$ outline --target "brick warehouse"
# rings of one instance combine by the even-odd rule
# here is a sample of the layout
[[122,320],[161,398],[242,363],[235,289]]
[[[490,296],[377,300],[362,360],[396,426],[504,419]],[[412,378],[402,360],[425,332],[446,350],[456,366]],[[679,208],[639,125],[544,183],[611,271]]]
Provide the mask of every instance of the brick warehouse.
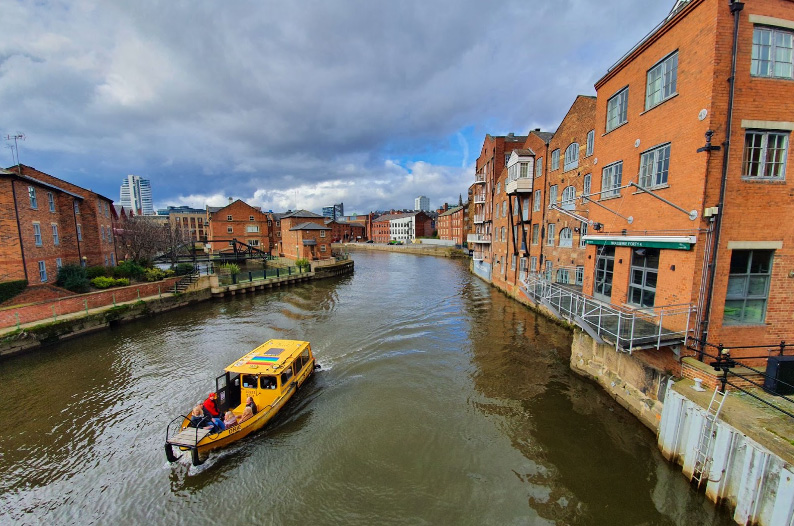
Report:
[[0,198],[2,202],[0,209],[0,231],[3,241],[0,251],[0,266],[3,270],[0,281],[27,279],[29,284],[52,283],[56,280],[58,267],[67,264],[81,264],[85,266],[115,265],[117,260],[113,231],[115,212],[110,199],[27,166],[21,165],[0,171]]
[[[588,236],[584,291],[616,304],[626,303],[643,308],[688,304],[697,306],[696,319],[689,321],[696,336],[733,346],[774,343],[791,336],[794,256],[794,228],[786,224],[794,211],[791,186],[785,174],[793,168],[788,153],[791,132],[794,128],[794,80],[790,50],[794,28],[794,3],[782,0],[764,0],[735,5],[719,0],[694,0],[682,6],[597,82],[595,149],[598,153],[591,198],[611,210],[591,205],[591,218],[605,226],[602,233]],[[735,88],[729,142],[726,131],[729,108],[734,16],[738,18]],[[680,210],[641,190],[637,185],[676,205]],[[723,173],[726,177],[722,204],[720,197]],[[713,276],[709,274],[709,262],[716,264]],[[773,48],[789,49],[787,57]],[[719,236],[717,251],[711,246]]]
[[289,211],[280,218],[281,235],[278,249],[279,255],[293,259],[307,258],[311,260],[328,258],[332,257],[331,244],[331,228],[325,225],[325,217],[306,210]]
[[[486,135],[472,188],[474,272],[499,287],[514,293],[525,275],[573,286],[615,308],[653,314],[679,312],[665,320],[664,326],[733,347],[790,340],[794,293],[793,228],[786,223],[794,208],[786,172],[792,168],[788,153],[794,122],[794,80],[791,50],[794,37],[794,3],[784,0],[765,0],[746,5],[717,0],[678,1],[670,15],[596,82],[597,98],[579,96],[554,135],[533,130],[522,145],[509,149],[517,154],[491,181],[489,163],[495,160],[495,138]],[[526,192],[505,195],[504,188],[511,178],[509,163],[535,162],[529,217],[525,216]],[[734,14],[738,16],[736,68],[730,143],[726,134],[730,92]],[[578,165],[574,167],[566,151],[578,149]],[[572,228],[571,236],[559,237],[563,228]],[[724,200],[720,198],[723,170],[725,174]]]
[[238,199],[221,208],[208,207],[206,211],[208,227],[207,226],[208,245],[214,253],[233,250],[231,245],[234,239],[264,252],[271,252],[269,231],[271,223],[269,216],[258,208],[252,206]]

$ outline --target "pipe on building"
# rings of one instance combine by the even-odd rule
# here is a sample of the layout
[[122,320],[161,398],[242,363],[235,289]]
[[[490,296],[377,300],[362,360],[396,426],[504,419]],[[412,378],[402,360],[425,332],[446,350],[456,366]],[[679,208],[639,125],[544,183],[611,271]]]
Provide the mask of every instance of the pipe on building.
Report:
[[[729,77],[730,87],[726,120],[726,133],[723,145],[723,161],[719,200],[714,232],[714,236],[712,252],[713,253],[710,270],[704,320],[704,325],[702,333],[702,340],[707,342],[713,300],[715,276],[721,230],[728,173],[728,169],[733,111],[735,91],[735,82],[740,14],[744,7],[744,3],[740,1],[730,0],[730,10],[734,18],[733,38],[731,64],[731,72]],[[703,355],[699,352],[699,358],[703,360]]]

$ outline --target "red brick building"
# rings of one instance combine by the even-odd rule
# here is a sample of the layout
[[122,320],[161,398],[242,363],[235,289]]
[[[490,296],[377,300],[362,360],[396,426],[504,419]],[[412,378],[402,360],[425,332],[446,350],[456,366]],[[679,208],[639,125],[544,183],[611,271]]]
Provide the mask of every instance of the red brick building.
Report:
[[331,228],[325,225],[325,217],[306,210],[288,211],[280,217],[281,235],[281,240],[278,248],[280,256],[295,259],[305,258],[310,260],[331,258]]
[[433,221],[425,212],[419,211],[407,212],[384,214],[373,221],[373,241],[380,243],[387,243],[392,240],[407,243],[412,243],[417,237],[432,237],[433,231]]
[[[794,214],[790,177],[794,166],[789,155],[794,119],[794,67],[791,50],[794,37],[794,3],[782,0],[760,0],[743,4],[714,0],[694,0],[676,6],[676,11],[648,37],[615,64],[597,83],[595,150],[599,161],[593,161],[593,198],[600,206],[590,206],[591,218],[604,225],[604,231],[588,235],[583,290],[606,301],[660,311],[666,306],[692,304],[697,310],[689,325],[696,336],[735,347],[792,339],[794,283],[790,276],[794,263],[794,229],[787,223]],[[738,21],[735,74],[731,71],[734,21]]]
[[254,207],[238,199],[221,208],[207,207],[207,244],[212,252],[216,253],[233,250],[234,239],[264,252],[271,252],[270,239],[270,220],[267,214],[262,212],[259,208]]
[[472,196],[474,208],[473,213],[474,231],[469,236],[469,247],[473,252],[474,263],[473,268],[474,272],[484,279],[490,281],[492,269],[495,263],[491,244],[494,231],[495,200],[502,189],[501,183],[497,186],[497,179],[502,172],[511,153],[515,149],[522,148],[528,136],[516,136],[512,133],[505,136],[496,136],[486,135],[480,154],[476,163],[475,186]]
[[116,262],[115,238],[113,232],[115,212],[110,199],[25,165],[0,170],[0,235],[3,241],[0,245],[0,281],[27,279],[29,284],[52,283],[57,279],[57,272],[61,265],[71,264],[115,266]]
[[364,224],[345,221],[340,219],[327,221],[324,225],[332,229],[330,234],[332,242],[355,242],[366,241],[366,228]]
[[453,241],[457,246],[462,246],[467,239],[468,232],[466,228],[468,212],[468,206],[465,204],[460,206],[449,208],[445,206],[446,210],[439,210],[436,225],[439,239]]

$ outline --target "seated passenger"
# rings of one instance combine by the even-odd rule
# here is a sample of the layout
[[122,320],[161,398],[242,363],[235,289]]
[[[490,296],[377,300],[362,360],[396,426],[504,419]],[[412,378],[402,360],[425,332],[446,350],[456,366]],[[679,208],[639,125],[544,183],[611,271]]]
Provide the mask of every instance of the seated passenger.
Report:
[[262,388],[267,389],[275,389],[276,387],[276,381],[274,377],[264,377],[262,383]]
[[191,414],[190,421],[188,427],[196,428],[211,429],[212,425],[210,420],[204,417],[201,405],[196,405],[193,409]]
[[250,407],[252,411],[252,415],[257,413],[257,407],[251,396],[248,396],[246,400],[246,407]]
[[217,395],[215,392],[211,392],[206,399],[203,404],[204,415],[209,418],[220,418],[220,414],[217,408],[216,401]]
[[237,424],[237,418],[231,410],[228,410],[225,415],[224,424],[227,428],[229,427]]
[[238,423],[242,423],[253,417],[253,412],[250,406],[246,406],[243,411]]

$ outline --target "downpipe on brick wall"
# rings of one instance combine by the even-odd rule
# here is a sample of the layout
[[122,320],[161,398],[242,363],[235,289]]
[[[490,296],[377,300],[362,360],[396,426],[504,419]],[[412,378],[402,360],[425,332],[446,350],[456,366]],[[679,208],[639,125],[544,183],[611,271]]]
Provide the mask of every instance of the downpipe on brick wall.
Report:
[[[735,82],[737,55],[739,23],[739,16],[744,7],[744,2],[730,0],[730,10],[734,18],[733,42],[732,46],[731,71],[729,79],[730,85],[726,123],[725,140],[723,144],[723,161],[718,208],[715,224],[711,263],[705,312],[703,320],[704,326],[701,332],[703,341],[707,341],[713,298],[716,267],[718,260],[718,253],[722,222],[727,181],[733,111],[735,92]],[[703,354],[699,353],[699,359],[703,361]]]

